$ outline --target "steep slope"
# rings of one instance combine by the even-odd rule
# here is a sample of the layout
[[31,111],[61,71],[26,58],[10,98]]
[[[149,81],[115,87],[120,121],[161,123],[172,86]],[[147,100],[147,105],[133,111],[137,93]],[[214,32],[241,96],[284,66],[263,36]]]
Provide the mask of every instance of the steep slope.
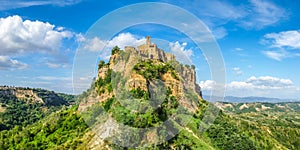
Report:
[[[90,142],[91,148],[96,148],[105,147],[111,149],[126,147],[144,147],[146,143],[151,143],[149,149],[214,149],[220,146],[213,140],[222,138],[221,144],[228,145],[227,147],[219,147],[223,149],[229,148],[238,149],[244,146],[255,149],[255,146],[250,139],[235,127],[234,130],[230,126],[236,126],[232,123],[224,124],[205,132],[205,122],[201,121],[209,104],[202,99],[201,89],[196,82],[196,76],[195,67],[180,64],[172,54],[166,53],[155,45],[147,41],[146,44],[140,46],[136,49],[133,47],[125,47],[124,51],[116,47],[112,50],[112,54],[108,62],[100,61],[98,68],[98,77],[88,94],[80,103],[79,108],[86,122],[99,137]],[[208,133],[213,132],[218,129],[223,129],[229,131],[231,136],[220,134],[211,137]],[[244,142],[229,146],[230,142],[236,142],[241,139]],[[161,127],[165,122],[169,123],[167,127]],[[222,116],[218,121],[224,123]],[[130,128],[141,129],[145,129],[136,131]],[[198,129],[203,126],[203,131]],[[209,114],[214,119],[213,114]],[[167,133],[162,136],[161,133]]]
[[74,96],[65,94],[59,94],[54,92],[41,89],[36,89],[16,87],[0,86],[0,103],[1,107],[0,116],[1,116],[0,123],[0,130],[6,130],[11,129],[16,126],[25,126],[31,124],[35,122],[54,111],[58,110],[63,106],[67,106],[74,98]]
[[75,106],[71,107],[64,107],[59,110],[52,113],[39,121],[25,127],[17,126],[10,130],[5,130],[0,132],[0,150],[15,149],[32,149],[30,150],[39,149],[85,149],[87,143],[91,138],[87,131],[88,131],[87,126],[84,121],[76,111],[78,107]]

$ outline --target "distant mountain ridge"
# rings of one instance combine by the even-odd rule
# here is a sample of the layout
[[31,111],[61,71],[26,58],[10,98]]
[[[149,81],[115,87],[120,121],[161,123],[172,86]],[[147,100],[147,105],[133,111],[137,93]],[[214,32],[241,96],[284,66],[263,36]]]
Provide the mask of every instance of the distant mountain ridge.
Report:
[[[257,97],[253,96],[247,97],[241,97],[229,96],[225,96],[222,102],[239,103],[246,103],[261,102],[272,103],[289,102],[300,102],[300,100],[294,99],[282,99],[278,98],[262,97]],[[209,95],[203,95],[203,97],[204,99],[214,101],[214,99],[221,99],[220,97],[216,97],[212,96],[211,99]]]
[[300,113],[300,102],[289,102],[271,103],[260,102],[248,103],[237,103],[221,102],[217,102],[216,105],[217,107],[226,112],[233,113],[241,113],[260,112],[296,112]]

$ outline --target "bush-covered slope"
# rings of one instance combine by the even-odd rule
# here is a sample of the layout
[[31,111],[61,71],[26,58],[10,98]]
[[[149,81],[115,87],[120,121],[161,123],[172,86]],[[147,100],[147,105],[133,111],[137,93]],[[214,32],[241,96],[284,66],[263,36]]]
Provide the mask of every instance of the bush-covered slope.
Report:
[[[39,120],[53,112],[60,109],[63,106],[69,105],[69,102],[73,102],[74,96],[65,94],[58,94],[51,91],[44,90],[40,89],[18,88],[17,87],[18,91],[23,91],[21,90],[28,91],[34,91],[33,94],[37,94],[42,101],[46,101],[43,103],[40,101],[35,101],[36,97],[30,97],[25,91],[26,100],[17,97],[13,91],[17,88],[7,88],[4,90],[0,88],[0,103],[2,111],[0,113],[1,118],[0,121],[0,131],[5,130],[12,129],[15,125],[21,126],[25,126],[33,123]],[[21,97],[20,94],[17,96]]]

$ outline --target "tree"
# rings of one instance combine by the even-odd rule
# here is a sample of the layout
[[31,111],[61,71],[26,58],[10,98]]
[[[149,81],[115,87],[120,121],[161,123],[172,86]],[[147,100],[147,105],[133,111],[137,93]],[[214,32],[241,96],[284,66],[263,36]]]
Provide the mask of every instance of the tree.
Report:
[[191,68],[194,69],[195,69],[195,65],[191,65]]
[[112,55],[113,55],[119,52],[120,50],[121,49],[117,46],[115,46],[112,50],[111,56]]
[[105,64],[106,63],[102,60],[101,60],[98,65],[98,70],[100,70]]

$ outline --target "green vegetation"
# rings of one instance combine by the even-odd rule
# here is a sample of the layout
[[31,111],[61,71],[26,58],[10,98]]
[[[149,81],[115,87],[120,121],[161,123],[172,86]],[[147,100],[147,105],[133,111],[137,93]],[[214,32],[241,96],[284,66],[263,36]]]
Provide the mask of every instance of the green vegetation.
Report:
[[179,80],[179,78],[171,64],[167,63],[159,63],[155,62],[152,60],[144,60],[139,63],[136,64],[133,68],[137,73],[141,75],[148,80],[159,79],[161,79],[161,75],[166,73],[169,71],[171,74],[174,79]]
[[0,123],[0,131],[3,130],[11,129],[15,126],[17,125],[21,126],[25,126],[29,124],[33,123],[40,119],[44,117],[44,116],[48,113],[43,111],[42,104],[37,103],[31,104],[27,104],[23,101],[18,100],[14,95],[0,95],[0,103],[6,108],[5,112],[1,113],[0,114],[1,118]]
[[98,70],[99,70],[105,66],[105,64],[106,66],[105,61],[101,60],[98,65]]
[[113,47],[111,54],[112,55],[119,53],[121,51],[119,47],[118,46],[114,46],[116,47]]
[[68,109],[64,107],[60,110],[50,115],[41,121],[33,124],[24,128],[19,126],[15,126],[12,130],[5,130],[0,132],[0,149],[51,149],[73,149],[77,148],[85,142],[81,140],[82,137],[87,130],[87,126],[81,117],[77,115],[76,111],[77,107],[72,107]]
[[39,97],[48,100],[44,103],[46,104],[34,102],[28,103],[22,100],[18,99],[15,95],[9,94],[0,94],[0,101],[1,107],[5,108],[4,112],[0,113],[1,118],[0,121],[0,131],[4,130],[8,130],[13,128],[16,126],[25,126],[34,123],[39,120],[43,118],[53,112],[59,110],[63,105],[68,105],[67,101],[71,102],[74,97],[75,96],[64,94],[57,94],[51,91],[44,90],[40,89],[33,89],[33,91],[37,93]]
[[250,113],[236,114],[232,114],[232,121],[236,123],[241,130],[252,139],[255,139],[255,145],[261,149],[271,149],[275,147],[280,147],[279,149],[300,149],[300,114],[295,112],[261,112],[257,113],[251,112]]
[[[175,110],[178,106],[178,101],[175,97],[170,95],[171,93],[169,89],[166,94],[166,96],[163,102],[160,107],[155,110],[154,110],[150,107],[146,107],[144,111],[144,113],[138,112],[134,112],[130,110],[129,110],[123,106],[117,101],[116,101],[114,97],[109,99],[101,104],[104,108],[107,111],[112,114],[113,118],[115,118],[118,122],[131,126],[141,128],[156,126],[165,121],[168,117],[169,116],[175,112]],[[141,101],[149,101],[149,96],[148,92],[144,91],[139,88],[130,91],[135,98],[141,99]]]
[[[96,90],[98,94],[101,94],[105,93],[106,90],[108,93],[111,93],[113,89],[112,90],[111,78],[112,74],[112,70],[111,69],[107,69],[107,71],[104,78],[98,78],[96,82],[95,81]],[[108,64],[105,64],[102,66],[106,65]]]
[[147,91],[143,90],[142,91],[140,87],[139,87],[135,89],[133,89],[129,92],[132,94],[133,98],[141,99],[148,100],[149,100],[149,93]]

